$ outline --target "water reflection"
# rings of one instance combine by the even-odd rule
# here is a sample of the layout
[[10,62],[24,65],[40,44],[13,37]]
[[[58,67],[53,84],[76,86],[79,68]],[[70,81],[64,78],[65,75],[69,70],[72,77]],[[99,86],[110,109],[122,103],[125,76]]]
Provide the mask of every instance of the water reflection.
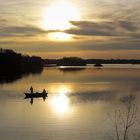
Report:
[[31,98],[30,103],[32,106],[33,102],[33,98]]
[[56,112],[61,113],[65,113],[69,111],[69,99],[66,95],[63,94],[53,97],[51,101],[52,107]]
[[63,84],[59,84],[55,92],[60,94],[64,94],[62,95],[67,94],[70,92],[71,92],[71,87],[69,85],[65,85],[62,83]]
[[[29,99],[30,101],[31,106],[34,102],[34,98],[40,98],[38,97],[37,97],[25,98],[27,97],[23,98],[25,99]],[[48,96],[46,98],[45,96],[41,98],[43,98],[43,101],[45,101]]]
[[2,85],[6,83],[11,83],[16,81],[22,78],[30,75],[34,75],[41,74],[43,70],[42,66],[41,68],[33,69],[35,70],[25,71],[10,71],[6,72],[8,71],[1,72],[0,70],[0,84]]
[[62,83],[63,84],[59,84],[54,87],[56,88],[53,88],[52,93],[54,93],[51,99],[51,104],[52,108],[56,113],[63,114],[68,113],[70,110],[70,98],[68,96],[69,92],[70,94],[72,90],[70,86],[68,85],[66,85]]
[[85,70],[87,68],[85,67],[80,67],[76,66],[78,67],[66,66],[62,66],[58,69],[61,71],[66,72],[73,72],[73,73]]
[[[15,139],[26,140],[24,139],[36,140],[45,140],[46,138],[50,140],[56,139],[59,140],[69,140],[73,139],[80,140],[86,139],[101,140],[105,140],[106,133],[112,134],[112,126],[108,123],[111,123],[110,119],[107,114],[112,113],[113,115],[115,109],[123,109],[122,103],[120,105],[120,100],[124,97],[132,94],[136,96],[136,104],[140,107],[140,88],[139,84],[140,78],[140,69],[120,68],[119,69],[113,68],[103,68],[99,70],[93,67],[94,68],[87,68],[84,70],[74,73],[70,71],[65,73],[56,68],[45,68],[41,75],[34,75],[27,77],[23,78],[16,82],[10,84],[6,84],[0,88],[0,135],[3,140]],[[28,92],[28,87],[32,85],[37,90],[41,92],[44,88],[48,90],[48,94],[49,98],[44,101],[42,98],[38,99],[34,99],[23,100],[24,96],[23,92]],[[139,126],[135,127],[135,132],[140,130]],[[139,111],[137,116],[140,116]],[[33,104],[31,107],[30,103]]]

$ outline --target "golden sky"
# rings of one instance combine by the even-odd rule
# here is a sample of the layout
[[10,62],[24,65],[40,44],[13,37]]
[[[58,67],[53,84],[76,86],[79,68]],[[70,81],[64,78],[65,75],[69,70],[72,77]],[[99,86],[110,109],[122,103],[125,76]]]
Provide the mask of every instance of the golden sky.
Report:
[[39,0],[41,1],[35,0],[34,1],[28,0],[0,0],[0,48],[9,48],[19,52],[34,55],[39,55],[45,58],[59,58],[65,56],[77,56],[87,58],[140,58],[140,7],[140,0],[88,0],[84,1],[80,0]]

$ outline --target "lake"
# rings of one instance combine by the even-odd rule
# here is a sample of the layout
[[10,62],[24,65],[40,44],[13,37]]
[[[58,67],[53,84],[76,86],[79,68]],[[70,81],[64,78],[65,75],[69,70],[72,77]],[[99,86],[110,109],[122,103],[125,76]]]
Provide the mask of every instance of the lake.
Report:
[[[114,135],[114,115],[116,110],[120,110],[124,116],[125,114],[125,105],[120,101],[129,95],[132,95],[136,97],[135,103],[138,108],[136,116],[137,116],[136,121],[132,128],[131,134],[135,135],[139,133],[140,127],[140,65],[105,65],[101,68],[96,68],[92,66],[72,68],[67,67],[63,67],[59,68],[55,67],[49,68],[45,67],[42,73],[38,74],[34,74],[26,75],[19,79],[12,81],[8,83],[4,83],[0,85],[0,139],[3,140],[105,140]],[[45,101],[41,98],[33,99],[33,103],[28,99],[24,99],[24,92],[30,92],[29,89],[31,85],[33,87],[35,92],[42,92],[45,88],[48,92],[48,96]]]

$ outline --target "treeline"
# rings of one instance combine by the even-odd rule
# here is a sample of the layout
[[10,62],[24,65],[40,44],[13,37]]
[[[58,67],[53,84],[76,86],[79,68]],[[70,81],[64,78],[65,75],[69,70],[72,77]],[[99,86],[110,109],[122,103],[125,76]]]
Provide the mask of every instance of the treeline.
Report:
[[140,60],[132,59],[86,59],[86,63],[89,64],[94,64],[98,63],[105,64],[140,64]]
[[9,71],[9,69],[11,70],[13,69],[17,71],[21,71],[26,72],[39,69],[42,67],[43,67],[43,59],[41,57],[35,56],[22,55],[21,53],[17,53],[12,50],[6,49],[1,49],[0,52],[0,68],[1,72],[2,70],[6,71],[4,70],[8,71],[7,70]]
[[77,57],[63,57],[65,58],[57,59],[45,59],[44,62],[46,65],[50,65],[55,64],[59,66],[61,65],[68,66],[84,66],[88,64],[140,64],[140,60],[130,59],[84,59]]
[[21,53],[17,53],[12,50],[6,49],[0,49],[0,82],[2,83],[6,81],[7,82],[9,82],[13,80],[21,78],[23,75],[31,73],[39,73],[43,70],[43,66],[44,62],[42,58],[40,57],[34,56],[22,55]]

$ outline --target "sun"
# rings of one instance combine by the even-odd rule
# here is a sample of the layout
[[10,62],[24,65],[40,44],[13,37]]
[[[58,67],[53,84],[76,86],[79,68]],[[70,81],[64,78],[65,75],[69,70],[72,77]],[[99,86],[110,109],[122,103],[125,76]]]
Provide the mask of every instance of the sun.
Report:
[[72,27],[72,23],[71,25],[70,21],[76,21],[80,20],[80,13],[78,8],[75,4],[71,2],[62,1],[56,2],[56,1],[51,4],[53,5],[48,6],[43,12],[43,19],[41,25],[42,29],[47,30],[48,32],[47,36],[50,41],[71,41],[73,40],[73,36],[64,32],[66,30]]
[[72,40],[72,35],[67,34],[63,32],[52,32],[54,33],[49,33],[48,36],[49,40],[54,41],[68,41]]
[[79,20],[80,16],[78,8],[73,4],[75,3],[65,2],[67,1],[62,1],[60,2],[55,2],[47,8],[44,11],[43,18],[42,27],[47,30],[57,30],[62,31],[68,29],[72,26],[70,23],[70,21],[74,21]]

